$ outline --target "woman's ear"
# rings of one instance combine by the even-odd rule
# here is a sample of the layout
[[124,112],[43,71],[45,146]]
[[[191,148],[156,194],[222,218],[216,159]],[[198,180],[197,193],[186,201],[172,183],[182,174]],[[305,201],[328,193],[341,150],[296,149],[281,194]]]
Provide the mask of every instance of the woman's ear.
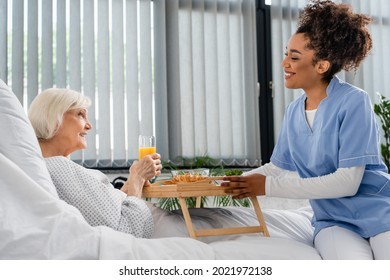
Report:
[[318,61],[316,66],[317,70],[317,71],[319,74],[323,74],[327,72],[329,70],[330,66],[330,62],[326,60],[322,60]]

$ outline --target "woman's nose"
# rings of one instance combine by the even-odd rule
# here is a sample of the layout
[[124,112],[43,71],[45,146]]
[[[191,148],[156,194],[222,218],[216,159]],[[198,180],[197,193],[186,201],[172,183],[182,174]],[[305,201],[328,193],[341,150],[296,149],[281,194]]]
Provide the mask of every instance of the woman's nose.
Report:
[[286,68],[288,64],[287,61],[286,56],[282,61],[281,66],[282,68]]
[[85,125],[85,128],[88,130],[92,129],[92,126],[90,122],[89,121],[88,119]]

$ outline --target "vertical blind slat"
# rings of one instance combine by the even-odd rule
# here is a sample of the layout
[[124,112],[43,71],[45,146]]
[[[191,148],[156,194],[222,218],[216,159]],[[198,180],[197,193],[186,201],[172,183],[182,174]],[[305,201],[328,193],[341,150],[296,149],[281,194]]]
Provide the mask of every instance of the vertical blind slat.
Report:
[[[281,4],[281,0],[273,0],[271,11],[271,24],[272,30],[271,34],[276,33],[282,35],[278,36],[271,36],[271,43],[273,47],[272,56],[273,59],[281,62],[283,58],[283,52],[285,45],[284,36],[282,36],[284,28],[283,29],[284,24],[283,15],[283,9]],[[278,112],[284,111],[285,106],[284,105],[282,93],[278,94],[277,93],[276,89],[274,89],[275,93],[274,94],[273,110],[274,114],[273,116],[274,122],[274,131],[279,131],[283,117],[283,114],[277,113]],[[283,82],[282,78],[284,77],[280,74],[280,65],[274,63],[272,64],[273,82],[275,85],[279,85]],[[277,137],[277,133],[273,133],[276,135],[273,137]]]
[[169,152],[170,150],[169,158],[173,160],[182,154],[181,129],[180,108],[180,79],[179,75],[171,75],[171,73],[180,73],[179,60],[178,56],[179,50],[179,38],[178,34],[179,26],[179,1],[167,1],[166,4],[167,17],[166,15],[167,37],[167,77],[168,103],[169,112],[168,117]]
[[257,82],[258,82],[257,73],[257,57],[255,49],[256,49],[256,27],[255,22],[256,14],[255,3],[252,1],[244,0],[243,13],[243,30],[245,31],[243,35],[242,42],[245,42],[243,54],[244,54],[244,62],[245,68],[243,72],[244,74],[244,78],[243,82],[245,86],[244,94],[245,104],[245,118],[242,123],[245,124],[245,131],[247,152],[246,155],[247,160],[251,161],[253,165],[261,165],[260,138],[260,133],[258,97]]
[[137,31],[138,29],[137,2],[133,0],[127,0],[126,3],[126,76],[126,103],[127,107],[126,114],[127,115],[126,120],[127,125],[126,128],[126,139],[129,144],[127,153],[129,159],[134,159],[138,158],[138,139],[140,123],[139,122],[139,92],[138,67],[139,63],[138,56],[138,42]]
[[42,89],[52,88],[53,84],[53,5],[51,0],[42,0],[42,36],[42,66],[41,75],[42,85]]
[[180,10],[179,17],[179,32],[178,36],[182,40],[179,48],[180,74],[180,110],[181,114],[180,117],[182,121],[181,124],[181,135],[182,149],[181,154],[185,157],[194,157],[195,153],[194,140],[194,136],[195,132],[194,127],[194,116],[193,83],[192,78],[193,74],[192,67],[193,63],[192,58],[193,45],[192,38],[192,10],[191,1],[187,0],[179,0],[179,6]]
[[218,158],[220,154],[220,135],[218,119],[219,114],[218,97],[219,88],[217,82],[219,78],[218,67],[218,48],[217,43],[215,40],[217,32],[217,21],[216,23],[217,7],[216,2],[205,1],[205,7],[206,11],[204,17],[206,27],[204,36],[205,52],[205,91],[207,98],[206,108],[207,114],[207,136],[208,156],[214,158]]
[[6,84],[8,81],[8,66],[7,68],[8,62],[8,18],[7,14],[8,10],[8,0],[0,0],[0,79],[2,79]]
[[69,74],[69,85],[72,89],[77,91],[81,91],[81,30],[81,7],[79,1],[70,1],[70,15],[72,15],[72,20],[69,21],[69,70],[68,68]]
[[[74,90],[81,92],[81,29],[81,20],[80,1],[71,1],[69,4],[69,14],[72,15],[72,20],[69,21],[69,65],[68,69],[69,75],[69,87]],[[74,160],[78,162],[82,162],[83,158],[84,150],[80,150],[73,153],[71,157]]]
[[151,4],[149,0],[147,1],[139,1],[139,8],[142,15],[139,19],[140,23],[139,30],[141,36],[139,37],[140,65],[139,64],[140,78],[140,82],[139,86],[141,98],[141,124],[140,133],[146,135],[154,135],[153,122],[153,103],[152,82],[153,84],[152,75],[152,60],[151,53],[152,55],[151,42]]
[[29,106],[38,93],[39,89],[39,83],[38,78],[39,68],[38,59],[39,55],[38,48],[38,0],[29,0],[28,3],[28,10],[29,12],[27,16],[28,23],[27,28],[28,28],[27,33],[27,100]]
[[[231,35],[229,39],[231,65],[234,66],[230,69],[232,100],[235,100],[231,104],[232,108],[231,115],[231,122],[233,142],[232,143],[233,154],[236,154],[248,156],[245,149],[245,127],[241,124],[245,122],[245,113],[243,99],[241,95],[244,90],[244,86],[243,79],[244,81],[243,66],[243,51],[242,47],[243,37],[242,30],[246,28],[242,23],[243,17],[241,16],[243,3],[233,3],[232,16],[230,19],[231,23],[231,27],[230,31]],[[234,116],[241,116],[237,118]]]
[[56,43],[56,86],[60,88],[64,88],[67,87],[67,58],[66,35],[67,30],[66,27],[66,0],[57,0],[57,9],[56,14],[57,18]]
[[97,165],[96,129],[96,99],[95,97],[96,85],[95,45],[95,30],[94,26],[95,14],[95,9],[94,0],[84,0],[83,5],[83,62],[82,66],[83,84],[83,93],[92,100],[92,104],[88,111],[89,120],[93,128],[89,131],[87,136],[88,146],[84,154],[84,165],[88,167],[93,167]]
[[[217,157],[222,157],[222,154],[228,155],[232,155],[232,143],[231,110],[232,106],[231,101],[232,100],[230,82],[231,78],[229,73],[231,68],[229,56],[230,51],[229,40],[229,17],[228,2],[219,2],[218,6],[217,21],[217,32],[216,37],[217,41],[218,67],[218,99],[219,113],[218,120],[219,118],[220,144],[220,153]],[[240,118],[240,116],[233,116],[236,118]],[[225,108],[229,108],[229,110],[223,109]]]
[[111,122],[111,116],[110,83],[111,79],[110,74],[110,50],[109,13],[109,2],[104,0],[99,0],[98,3],[97,20],[98,24],[97,28],[98,34],[97,42],[98,46],[98,63],[97,61],[98,71],[97,83],[98,87],[97,90],[99,105],[99,118],[97,121],[97,130],[99,142],[99,163],[101,167],[110,167],[112,159],[111,152],[111,141],[112,137]]
[[13,6],[12,15],[12,31],[13,29],[12,38],[12,89],[19,100],[23,105],[24,101],[23,97],[24,85],[24,23],[24,17],[23,13],[24,9],[24,0],[16,0],[12,2]]
[[196,112],[196,118],[194,115],[194,152],[193,156],[200,155],[204,155],[208,154],[207,139],[207,131],[206,127],[207,121],[207,114],[205,104],[206,104],[207,98],[205,94],[205,78],[204,74],[205,64],[204,34],[205,30],[204,19],[204,1],[196,1],[192,3],[193,7],[191,32],[195,42],[192,47],[192,61],[194,70],[193,73],[193,81],[192,85],[193,89],[193,100],[194,98],[193,107],[194,107],[193,111]]
[[168,105],[167,100],[168,96],[167,91],[167,62],[166,55],[167,51],[166,28],[166,18],[165,13],[166,7],[165,0],[155,0],[153,5],[154,11],[153,13],[154,17],[154,61],[155,95],[155,99],[156,105],[155,109],[156,115],[156,128],[157,150],[165,161],[169,158],[169,143],[168,124]]
[[125,140],[125,122],[122,120],[125,115],[125,105],[124,92],[125,88],[124,81],[124,27],[123,29],[124,21],[123,12],[124,6],[122,1],[113,1],[112,4],[112,59],[112,83],[113,105],[113,147],[114,167],[125,167],[127,163]]

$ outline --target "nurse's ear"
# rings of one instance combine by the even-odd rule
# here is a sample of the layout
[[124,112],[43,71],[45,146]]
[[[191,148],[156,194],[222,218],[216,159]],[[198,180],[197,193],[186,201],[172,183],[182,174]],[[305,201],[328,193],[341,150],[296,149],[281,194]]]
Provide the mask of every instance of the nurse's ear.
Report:
[[316,69],[319,74],[323,74],[327,72],[329,69],[331,65],[329,61],[327,60],[321,60],[316,63]]

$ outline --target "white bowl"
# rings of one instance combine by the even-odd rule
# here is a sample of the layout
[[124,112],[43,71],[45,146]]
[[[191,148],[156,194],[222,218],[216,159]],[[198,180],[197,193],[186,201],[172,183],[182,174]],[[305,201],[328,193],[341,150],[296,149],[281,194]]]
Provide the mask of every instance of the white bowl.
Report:
[[195,169],[187,169],[171,170],[171,172],[172,176],[181,175],[189,174],[193,175],[202,176],[209,176],[210,170],[206,168],[199,168]]

